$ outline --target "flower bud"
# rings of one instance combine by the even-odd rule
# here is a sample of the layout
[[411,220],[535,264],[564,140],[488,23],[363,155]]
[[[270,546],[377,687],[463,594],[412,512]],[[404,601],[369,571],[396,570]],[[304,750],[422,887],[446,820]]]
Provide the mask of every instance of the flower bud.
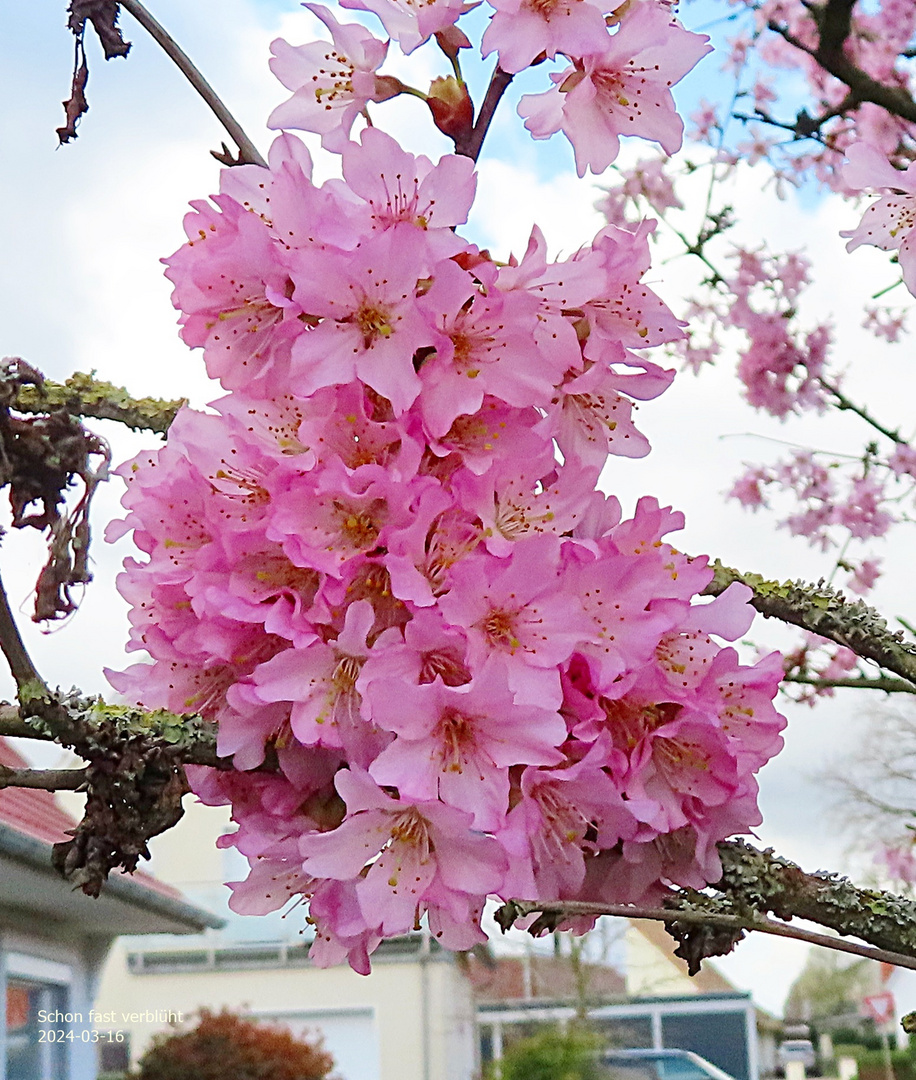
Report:
[[452,76],[435,78],[430,85],[427,101],[435,124],[444,133],[456,141],[459,137],[469,133],[473,124],[473,104],[465,84]]

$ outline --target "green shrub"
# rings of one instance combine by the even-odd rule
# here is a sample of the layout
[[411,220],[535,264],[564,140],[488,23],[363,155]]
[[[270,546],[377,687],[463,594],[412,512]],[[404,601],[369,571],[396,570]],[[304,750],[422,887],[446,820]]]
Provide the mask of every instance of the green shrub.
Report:
[[333,1059],[319,1044],[298,1040],[284,1029],[243,1018],[226,1010],[216,1014],[202,1008],[197,1026],[158,1035],[140,1061],[138,1071],[130,1074],[131,1080],[326,1080],[333,1067]]
[[[859,1070],[858,1074],[859,1080],[885,1080],[885,1060],[883,1051],[877,1050],[867,1050],[857,1058]],[[896,1080],[916,1080],[916,1063],[910,1050],[893,1050],[891,1056],[894,1073]]]
[[[499,1065],[500,1080],[600,1080],[600,1069],[596,1054],[605,1041],[592,1033],[572,1027],[565,1032],[555,1029],[548,1029],[529,1038],[520,1039],[507,1047]],[[495,1063],[491,1063],[490,1078],[496,1075]]]

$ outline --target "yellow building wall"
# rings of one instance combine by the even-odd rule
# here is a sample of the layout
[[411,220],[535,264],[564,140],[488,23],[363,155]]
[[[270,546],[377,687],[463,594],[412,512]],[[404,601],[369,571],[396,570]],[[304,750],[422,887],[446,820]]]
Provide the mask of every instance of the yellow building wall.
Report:
[[626,933],[626,991],[629,996],[692,995],[698,993],[698,988],[691,978],[677,969],[668,955],[649,941],[636,927],[630,926]]

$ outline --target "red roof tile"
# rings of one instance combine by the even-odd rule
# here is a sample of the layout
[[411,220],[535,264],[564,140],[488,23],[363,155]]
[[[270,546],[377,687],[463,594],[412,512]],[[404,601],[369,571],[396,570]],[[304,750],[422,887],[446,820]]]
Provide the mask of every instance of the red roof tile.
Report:
[[[77,823],[57,802],[52,792],[44,789],[8,787],[0,789],[0,824],[9,826],[18,832],[51,845],[69,839],[69,831],[75,828]],[[130,877],[157,894],[184,901],[184,896],[175,888],[139,870]],[[14,769],[29,768],[28,762],[5,739],[0,738],[0,764]]]

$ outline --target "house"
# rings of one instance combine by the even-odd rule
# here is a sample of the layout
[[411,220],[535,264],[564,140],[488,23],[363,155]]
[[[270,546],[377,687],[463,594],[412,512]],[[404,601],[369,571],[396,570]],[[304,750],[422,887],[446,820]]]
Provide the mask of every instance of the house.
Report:
[[574,966],[568,957],[538,956],[471,960],[471,979],[478,991],[478,1018],[482,1060],[499,1059],[510,1041],[531,1034],[544,1024],[565,1025],[585,1010],[590,1028],[606,1037],[608,1044],[630,1047],[677,1047],[695,1051],[740,1080],[754,1080],[773,1071],[779,1022],[755,1006],[749,993],[739,991],[707,960],[698,976],[688,977],[686,963],[674,955],[675,944],[658,922],[617,920],[625,949],[618,960],[623,970],[622,975],[605,965],[579,961]]
[[[658,924],[604,921],[594,936],[594,956],[587,948],[577,971],[566,957],[547,954],[549,943],[527,950],[528,935],[520,935],[515,957],[480,950],[461,958],[440,949],[422,932],[383,943],[373,956],[373,973],[365,978],[344,967],[319,970],[308,959],[309,932],[301,907],[260,917],[236,916],[227,906],[229,891],[222,882],[243,879],[249,867],[233,848],[217,848],[216,838],[231,828],[227,809],[186,801],[186,817],[177,828],[153,840],[153,870],[198,903],[208,905],[226,920],[223,928],[192,937],[127,937],[116,943],[105,969],[98,998],[99,1008],[138,1012],[227,1007],[256,1018],[284,1023],[295,1032],[322,1037],[342,1080],[473,1080],[483,1061],[500,1056],[505,1041],[529,1032],[545,1022],[563,1023],[575,1016],[580,996],[586,996],[590,1023],[616,1042],[634,1046],[682,1046],[696,1050],[742,1080],[756,1080],[767,1064],[761,1052],[770,1036],[758,1037],[762,1017],[747,993],[739,992],[709,964],[695,980],[687,976],[684,962],[673,956],[674,943]],[[164,1024],[139,1020],[124,1030],[134,1061]]]
[[[49,791],[11,787],[0,790],[0,988],[5,996],[7,1021],[0,1037],[0,1080],[95,1080],[100,1057],[116,1062],[123,1059],[123,1019],[118,1008],[108,1017],[99,1015],[95,1001],[101,971],[115,936],[125,933],[182,935],[219,925],[220,919],[186,901],[178,891],[145,874],[113,875],[98,901],[76,891],[51,867],[51,845],[65,839],[75,823]],[[16,769],[28,765],[8,741],[0,739],[0,764]]]
[[169,1025],[155,1017],[171,1011],[187,1014],[203,1006],[218,1010],[225,1007],[260,1020],[282,1023],[295,1034],[321,1038],[335,1060],[335,1075],[344,1080],[472,1080],[478,1069],[473,991],[458,959],[421,932],[383,943],[373,956],[373,973],[365,978],[345,966],[321,970],[309,961],[307,926],[302,909],[254,918],[235,915],[227,906],[229,891],[222,883],[244,877],[248,866],[233,849],[216,849],[215,840],[229,825],[224,810],[185,800],[186,820],[153,841],[153,868],[197,902],[218,910],[226,925],[190,938],[129,936],[119,940],[106,964],[97,1000],[97,1008],[136,1014],[136,1019],[122,1028],[134,1062],[155,1034]]

